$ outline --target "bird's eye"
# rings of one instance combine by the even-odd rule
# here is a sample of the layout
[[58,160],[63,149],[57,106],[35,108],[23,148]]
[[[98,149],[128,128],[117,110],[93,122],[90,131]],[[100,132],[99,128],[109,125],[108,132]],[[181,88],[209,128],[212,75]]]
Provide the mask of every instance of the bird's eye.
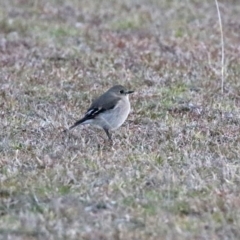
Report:
[[124,94],[124,90],[120,90],[120,94]]

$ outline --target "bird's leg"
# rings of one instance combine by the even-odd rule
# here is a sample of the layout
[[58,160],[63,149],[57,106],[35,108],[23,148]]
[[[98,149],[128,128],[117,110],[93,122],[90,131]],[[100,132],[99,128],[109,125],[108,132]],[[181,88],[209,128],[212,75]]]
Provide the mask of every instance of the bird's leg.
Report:
[[112,142],[111,134],[110,134],[108,130],[109,129],[103,128],[108,137],[109,141]]

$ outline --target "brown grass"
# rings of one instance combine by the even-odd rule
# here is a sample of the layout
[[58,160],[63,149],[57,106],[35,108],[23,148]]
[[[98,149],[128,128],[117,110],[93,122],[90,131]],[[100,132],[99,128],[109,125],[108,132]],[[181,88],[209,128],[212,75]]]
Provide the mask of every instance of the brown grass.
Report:
[[[235,1],[220,1],[225,47],[226,76],[223,95],[221,92],[221,42],[217,12],[214,1],[155,1],[109,1],[81,1],[77,0],[57,1],[0,0],[0,158],[0,239],[82,239],[87,240],[154,239],[240,239],[240,190],[239,143],[240,69],[239,26],[240,5]],[[114,147],[107,146],[105,132],[82,125],[66,135],[60,132],[82,116],[95,96],[100,94],[117,82],[136,91],[131,97],[132,112],[124,126],[114,132]]]

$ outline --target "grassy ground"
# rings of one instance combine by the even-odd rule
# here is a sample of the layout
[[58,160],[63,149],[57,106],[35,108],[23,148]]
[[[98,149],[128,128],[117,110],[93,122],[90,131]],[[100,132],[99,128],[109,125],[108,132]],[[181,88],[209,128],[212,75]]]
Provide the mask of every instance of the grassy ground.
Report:
[[[22,0],[0,0],[0,154],[0,239],[82,239],[86,240],[157,239],[240,239],[240,172],[239,161],[240,147],[239,143],[240,71],[239,25],[240,5],[237,0],[219,2],[222,17],[225,45],[226,76],[223,95],[221,92],[221,43],[217,11],[214,1],[122,0],[79,1],[41,0],[32,1]],[[88,107],[93,97],[102,93],[117,82],[136,91],[131,97],[132,111],[126,123],[114,133],[114,147],[105,145],[106,137],[103,131],[81,126],[66,135],[60,132],[81,117]]]

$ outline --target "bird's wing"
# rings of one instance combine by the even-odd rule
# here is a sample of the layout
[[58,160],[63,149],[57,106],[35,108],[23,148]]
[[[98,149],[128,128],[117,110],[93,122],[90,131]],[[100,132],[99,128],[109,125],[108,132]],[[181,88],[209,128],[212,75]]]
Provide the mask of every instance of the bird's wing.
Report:
[[85,117],[88,117],[88,119],[94,118],[96,116],[100,113],[113,109],[117,104],[120,99],[120,98],[108,94],[108,95],[103,94],[103,95],[99,97],[99,98],[94,101],[88,110],[85,115]]
[[117,104],[120,99],[120,98],[108,94],[107,96],[106,93],[104,94],[94,101],[93,102],[92,104],[85,114],[85,116],[81,119],[76,122],[74,122],[76,123],[69,128],[70,130],[78,125],[83,123],[88,120],[93,119],[99,114],[114,108]]

